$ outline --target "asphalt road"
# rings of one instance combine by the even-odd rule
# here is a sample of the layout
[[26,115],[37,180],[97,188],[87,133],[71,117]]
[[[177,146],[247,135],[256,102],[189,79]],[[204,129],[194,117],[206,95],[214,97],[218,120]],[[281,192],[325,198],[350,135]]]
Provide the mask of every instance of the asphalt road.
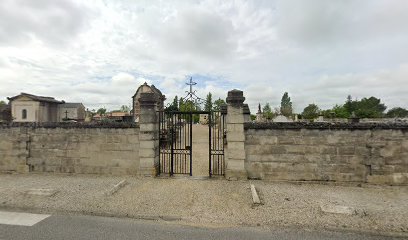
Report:
[[344,240],[359,239],[394,239],[390,237],[375,236],[367,234],[361,234],[346,232],[314,231],[310,231],[299,229],[282,229],[266,230],[259,228],[248,228],[244,227],[236,228],[205,228],[179,225],[175,222],[170,223],[154,221],[139,220],[124,218],[116,218],[92,216],[64,215],[55,215],[47,218],[31,226],[24,226],[0,224],[0,240],[10,240],[31,239],[36,240],[73,239],[77,240],[84,239],[112,240],[113,239],[130,239],[134,240],[143,239],[230,239],[238,240],[243,239],[340,239]]

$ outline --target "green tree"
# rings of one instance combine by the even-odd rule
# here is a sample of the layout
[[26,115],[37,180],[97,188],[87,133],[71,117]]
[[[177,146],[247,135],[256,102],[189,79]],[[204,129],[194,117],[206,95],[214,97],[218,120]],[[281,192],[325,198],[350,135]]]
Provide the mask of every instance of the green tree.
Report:
[[0,107],[6,105],[6,102],[2,100],[0,102]]
[[169,111],[179,111],[179,103],[178,96],[175,96],[172,103],[171,102],[170,106],[166,107],[166,109],[164,110]]
[[326,118],[347,118],[350,116],[345,107],[343,106],[345,105],[339,105],[337,104],[331,109],[321,111],[321,114]]
[[400,107],[395,107],[391,109],[386,113],[386,117],[393,118],[399,117],[400,118],[408,117],[408,110]]
[[282,97],[281,101],[280,112],[281,114],[287,117],[291,117],[293,112],[291,98],[289,97],[287,92],[285,92]]
[[345,105],[344,103],[344,108],[347,113],[347,117],[350,117],[353,113],[354,112],[356,117],[365,118],[380,118],[384,116],[384,111],[386,110],[386,106],[382,103],[381,104],[381,100],[375,97],[364,98],[359,101],[357,100],[352,100],[352,98],[350,94],[347,98]]
[[368,98],[364,98],[359,101],[356,102],[357,109],[355,111],[356,116],[362,118],[379,118],[383,117],[386,107],[382,102],[381,104],[381,100],[372,96],[372,97]]
[[96,112],[97,114],[102,115],[106,113],[107,111],[107,109],[105,108],[99,108]]
[[184,106],[185,102],[184,104],[184,100],[185,99],[181,98],[179,99],[179,103],[178,107],[179,105],[179,110],[182,111],[186,108]]
[[[180,98],[179,105],[180,111],[187,112],[195,111],[199,111],[200,110],[200,106],[197,103],[190,100],[184,101],[184,99]],[[198,123],[199,121],[199,114],[193,114],[193,121],[194,123]],[[185,117],[186,121],[189,121],[190,119],[189,115],[186,115]]]
[[195,102],[190,100],[185,101],[181,99],[180,98],[179,105],[180,111],[186,111],[184,112],[193,111],[199,111],[201,109],[199,105]]
[[349,116],[349,115],[346,109],[343,105],[340,105],[336,104],[332,109],[332,110],[334,113],[334,117],[339,118],[348,118]]
[[206,97],[205,103],[204,106],[204,111],[211,111],[213,108],[212,96],[211,92],[209,92]]
[[218,99],[214,101],[213,108],[213,110],[218,111],[222,110],[221,109],[221,106],[226,105],[226,103],[223,99],[219,98]]
[[353,96],[349,95],[347,97],[346,103],[345,101],[344,107],[348,115],[347,116],[347,117],[351,116],[352,113],[355,112],[356,108],[356,101],[354,101],[353,102],[352,97]]
[[122,105],[120,109],[121,112],[130,112],[130,107],[125,105]]
[[263,117],[268,120],[271,120],[272,119],[274,114],[273,113],[269,103],[266,103],[262,110],[263,110]]
[[320,114],[326,118],[333,118],[335,117],[335,113],[331,110],[333,109],[328,109],[326,110],[321,110]]
[[174,111],[178,111],[179,109],[179,105],[178,96],[176,95],[173,100],[172,106],[174,109]]
[[319,107],[315,104],[310,104],[306,107],[305,107],[302,113],[302,118],[305,119],[313,119],[319,116],[320,112],[320,111]]

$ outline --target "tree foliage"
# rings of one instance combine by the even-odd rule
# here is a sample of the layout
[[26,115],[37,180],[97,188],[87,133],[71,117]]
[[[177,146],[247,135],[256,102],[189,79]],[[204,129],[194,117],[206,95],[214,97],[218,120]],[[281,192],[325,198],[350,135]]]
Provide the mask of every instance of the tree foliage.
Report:
[[122,105],[120,109],[121,112],[128,112],[126,113],[130,112],[130,107],[125,105]]
[[213,108],[213,110],[218,111],[222,110],[221,109],[221,106],[226,105],[226,103],[223,99],[219,98],[218,99],[214,101]]
[[[346,102],[342,105],[336,105],[331,109],[325,110],[321,112],[327,118],[331,117],[338,118],[350,118],[353,114],[357,117],[362,118],[380,118],[385,116],[384,112],[387,108],[381,101],[381,100],[375,97],[363,98],[360,100],[353,100],[351,95],[348,95]],[[398,113],[405,114],[401,109],[397,109],[391,112],[389,116],[392,116],[393,112],[395,113],[400,112]]]
[[[172,103],[167,107],[166,107],[165,111],[179,111],[179,102],[177,94],[174,98]],[[181,98],[180,100],[182,100]]]
[[347,113],[347,117],[349,117],[354,113],[356,117],[365,118],[380,118],[384,116],[384,111],[385,111],[387,107],[382,103],[381,104],[381,100],[377,98],[372,96],[368,98],[363,98],[360,100],[352,100],[352,98],[350,94],[347,98],[346,102],[344,105],[344,107]]
[[180,111],[186,111],[184,112],[193,111],[197,111],[199,108],[196,103],[190,100],[184,101],[184,99],[180,99],[179,104]]
[[280,112],[281,114],[287,117],[291,117],[293,112],[291,98],[289,97],[287,92],[285,92],[282,97],[281,101]]
[[346,109],[344,105],[339,105],[337,104],[331,109],[321,111],[321,114],[326,118],[347,118],[350,116]]
[[209,92],[206,97],[205,103],[204,106],[204,111],[209,111],[213,110],[213,105],[212,96],[211,92]]
[[177,111],[179,110],[179,105],[178,96],[176,95],[173,100],[172,106],[176,112]]
[[[199,111],[201,110],[200,105],[190,100],[185,101],[183,98],[180,98],[179,103],[179,110],[184,112]],[[194,123],[198,123],[199,121],[199,114],[193,114],[193,121]],[[187,121],[190,121],[190,117],[191,116],[188,115],[184,116]]]
[[271,108],[269,103],[266,103],[264,107],[262,108],[263,116],[265,119],[270,120],[272,119],[274,115]]
[[302,118],[305,119],[313,119],[319,116],[320,112],[320,111],[319,107],[315,104],[310,104],[306,107],[305,107],[302,113]]
[[391,118],[398,118],[396,117],[401,118],[408,117],[408,110],[400,107],[395,107],[391,109],[386,113],[386,115],[384,116]]
[[382,104],[380,99],[373,97],[369,97],[371,98],[364,98],[359,101],[356,101],[356,108],[355,113],[357,117],[364,118],[379,118],[383,117],[386,106]]
[[347,117],[350,117],[353,112],[355,112],[356,108],[356,104],[354,103],[355,101],[353,103],[352,97],[353,96],[349,95],[347,97],[346,103],[345,101],[344,107],[347,113]]
[[99,108],[96,112],[97,114],[102,115],[106,113],[107,111],[107,109],[105,108]]

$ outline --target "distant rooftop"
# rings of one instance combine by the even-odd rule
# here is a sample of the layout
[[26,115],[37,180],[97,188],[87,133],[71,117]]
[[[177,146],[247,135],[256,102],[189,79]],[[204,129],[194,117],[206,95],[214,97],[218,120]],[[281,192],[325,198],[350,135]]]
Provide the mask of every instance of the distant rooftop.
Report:
[[25,93],[24,94],[23,92],[18,95],[13,97],[7,98],[9,100],[13,100],[21,96],[24,96],[32,99],[38,101],[45,102],[60,103],[64,103],[66,102],[57,100],[54,98],[53,97],[39,96],[31,94]]

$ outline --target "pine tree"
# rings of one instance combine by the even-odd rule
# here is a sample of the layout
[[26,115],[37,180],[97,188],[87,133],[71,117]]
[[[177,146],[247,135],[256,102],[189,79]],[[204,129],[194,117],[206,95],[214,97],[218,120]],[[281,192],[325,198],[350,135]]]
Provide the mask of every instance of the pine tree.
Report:
[[212,96],[211,92],[209,92],[206,97],[204,108],[205,111],[211,111],[213,108]]
[[292,115],[293,110],[292,107],[292,103],[290,97],[289,97],[287,92],[285,92],[282,97],[281,101],[281,105],[280,110],[281,114],[287,117],[291,117]]

